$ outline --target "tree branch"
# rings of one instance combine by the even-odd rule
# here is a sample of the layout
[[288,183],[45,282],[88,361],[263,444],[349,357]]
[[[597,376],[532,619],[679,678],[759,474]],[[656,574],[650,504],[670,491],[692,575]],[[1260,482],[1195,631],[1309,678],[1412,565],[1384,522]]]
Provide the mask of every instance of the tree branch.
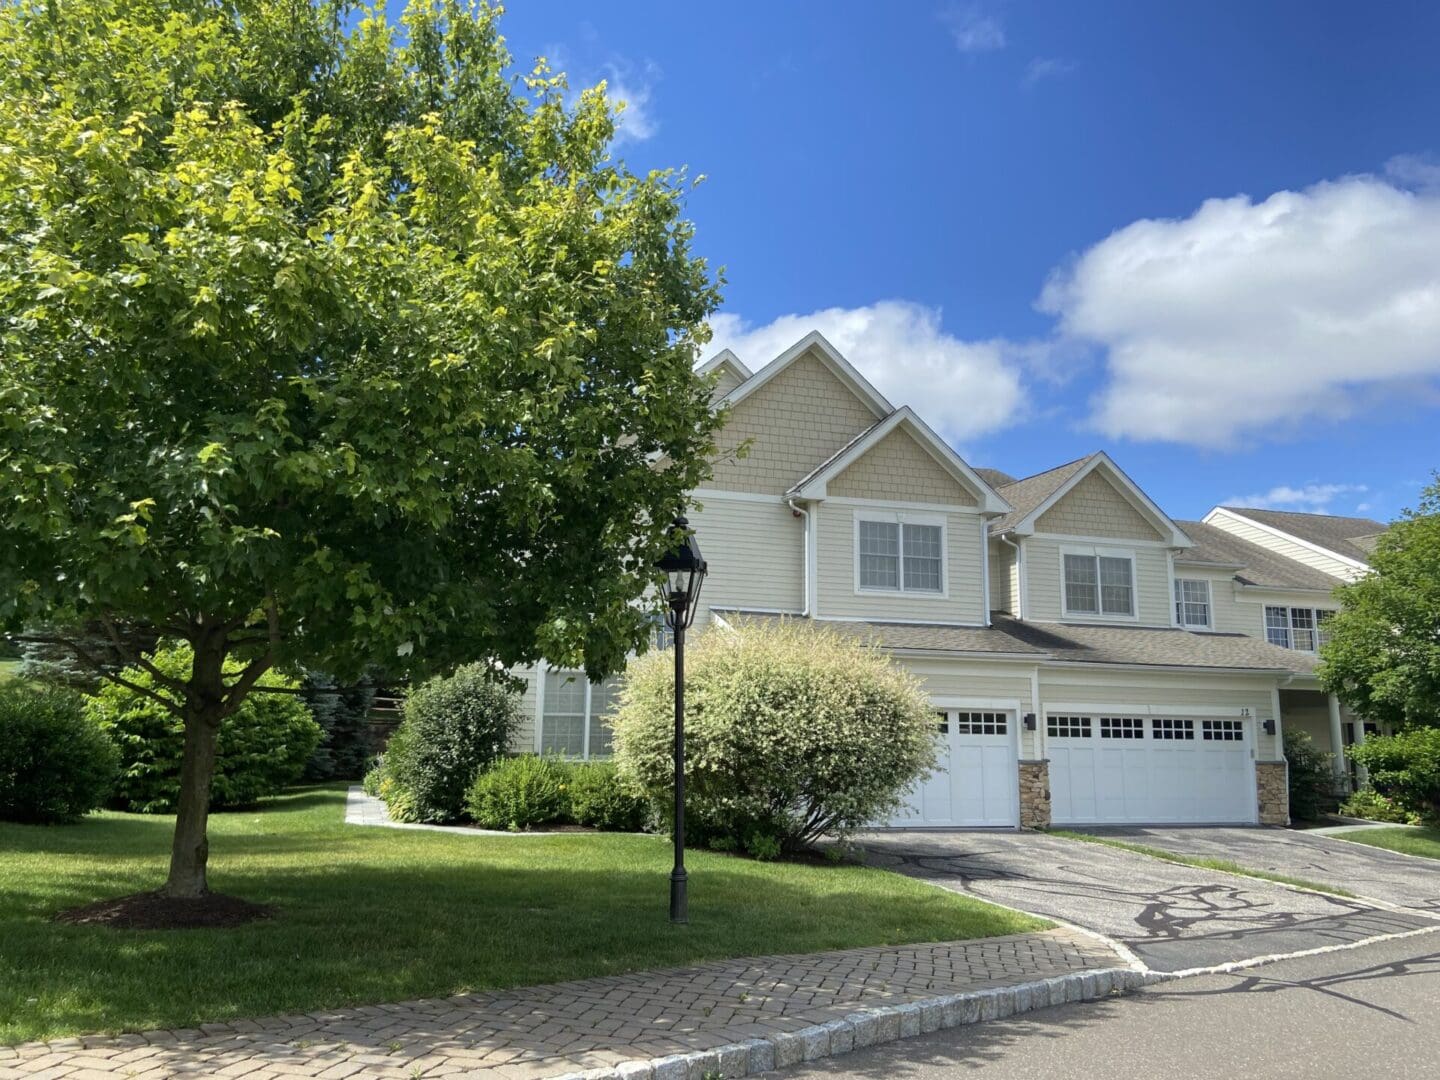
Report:
[[137,651],[130,648],[118,631],[109,614],[102,612],[99,617],[100,621],[117,652],[126,663],[139,667],[150,675],[154,681],[182,695],[187,694],[187,687],[185,682],[168,675]]
[[265,653],[248,664],[233,684],[228,688],[222,710],[222,717],[231,715],[237,710],[244,699],[255,687],[261,677],[273,667],[281,637],[278,607],[273,591],[267,598],[266,610],[269,647]]
[[56,636],[27,634],[22,634],[11,639],[17,641],[56,645],[70,649],[85,664],[102,678],[107,679],[135,693],[155,701],[176,715],[183,718],[183,703],[177,702],[153,690],[108,670],[104,662],[72,640]]

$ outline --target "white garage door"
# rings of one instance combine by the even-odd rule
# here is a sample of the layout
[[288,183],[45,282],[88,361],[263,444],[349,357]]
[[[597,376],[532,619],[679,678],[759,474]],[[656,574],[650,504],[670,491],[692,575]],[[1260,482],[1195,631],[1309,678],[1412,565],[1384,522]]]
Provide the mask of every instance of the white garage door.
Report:
[[887,824],[893,827],[1014,827],[1018,822],[1018,776],[1016,754],[1015,714],[1011,711],[948,709],[937,712],[937,766],[931,777],[911,792],[907,807]]
[[1232,718],[1080,715],[1047,715],[1046,728],[1053,821],[1057,824],[1158,823],[1250,823],[1257,820],[1250,721]]

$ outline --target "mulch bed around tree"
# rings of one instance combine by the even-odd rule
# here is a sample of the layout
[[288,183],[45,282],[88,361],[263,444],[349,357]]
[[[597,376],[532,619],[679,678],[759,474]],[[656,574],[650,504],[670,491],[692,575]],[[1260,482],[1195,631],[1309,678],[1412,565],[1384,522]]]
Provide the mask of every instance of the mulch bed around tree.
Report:
[[145,930],[215,928],[233,927],[272,917],[277,909],[223,894],[211,893],[199,898],[170,898],[155,891],[101,901],[60,912],[53,918],[56,922],[75,925],[101,925],[121,929],[138,929]]

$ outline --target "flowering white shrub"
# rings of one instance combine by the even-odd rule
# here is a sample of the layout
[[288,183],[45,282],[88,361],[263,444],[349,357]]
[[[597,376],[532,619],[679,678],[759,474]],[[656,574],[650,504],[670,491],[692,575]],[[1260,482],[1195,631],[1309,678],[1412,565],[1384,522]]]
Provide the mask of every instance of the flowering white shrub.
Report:
[[[686,832],[693,841],[723,850],[745,850],[758,857],[802,850],[823,834],[841,836],[885,817],[899,807],[906,790],[934,766],[934,714],[917,678],[895,665],[883,651],[799,620],[739,622],[733,634],[717,628],[698,636],[686,656]],[[673,808],[673,652],[650,652],[630,665],[614,725],[616,759],[623,773],[636,782],[666,822]]]

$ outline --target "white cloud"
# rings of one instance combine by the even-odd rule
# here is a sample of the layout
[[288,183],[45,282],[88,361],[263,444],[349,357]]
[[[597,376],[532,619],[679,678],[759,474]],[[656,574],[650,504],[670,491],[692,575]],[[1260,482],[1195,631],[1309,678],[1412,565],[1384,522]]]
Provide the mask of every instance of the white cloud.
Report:
[[1077,68],[1075,62],[1059,58],[1036,57],[1030,61],[1022,78],[1022,85],[1029,88],[1046,79],[1062,77],[1071,73]]
[[1038,306],[1057,317],[1062,337],[1100,345],[1106,360],[1106,380],[1094,402],[1090,425],[1109,436],[1226,448],[1308,430],[1315,420],[1338,421],[1400,396],[1431,401],[1440,395],[1440,194],[1406,190],[1373,176],[1354,176],[1296,191],[1281,191],[1258,203],[1245,196],[1209,200],[1186,219],[1135,221],[1092,247],[1050,278]]
[[[1368,490],[1365,485],[1312,483],[1297,487],[1284,485],[1273,487],[1265,493],[1233,496],[1222,504],[1257,509],[1292,509],[1308,511],[1322,511],[1341,495],[1362,493]],[[1368,504],[1362,503],[1357,509],[1368,509]]]
[[1433,155],[1401,154],[1390,158],[1385,165],[1385,174],[1398,185],[1415,190],[1434,191],[1440,188],[1440,160]]
[[616,143],[644,141],[658,133],[659,123],[652,106],[652,80],[658,77],[659,69],[653,63],[645,65],[642,71],[637,72],[629,65],[611,63],[606,65],[608,93],[612,102],[623,103],[623,108],[618,117]]
[[710,323],[715,337],[705,353],[707,357],[727,347],[756,371],[810,332],[817,329],[896,406],[908,404],[941,435],[953,441],[974,438],[997,430],[1017,421],[1026,408],[1026,396],[1020,375],[1027,348],[1000,340],[966,342],[943,331],[939,310],[906,301],[884,301],[858,308],[831,308],[807,314],[788,314],[757,327],[732,314],[717,314]]
[[940,19],[948,28],[958,50],[967,54],[998,50],[1005,46],[1006,38],[1002,24],[997,17],[985,14],[978,4],[956,4],[946,8],[939,13]]

